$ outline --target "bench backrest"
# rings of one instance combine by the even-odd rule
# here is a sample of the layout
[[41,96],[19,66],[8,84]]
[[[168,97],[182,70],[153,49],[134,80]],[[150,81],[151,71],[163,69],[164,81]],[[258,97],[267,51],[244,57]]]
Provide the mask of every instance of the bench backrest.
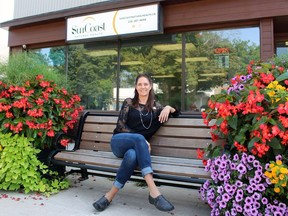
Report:
[[[197,158],[197,148],[204,149],[212,142],[210,134],[210,128],[203,123],[203,119],[181,118],[170,118],[156,133],[150,141],[152,150],[150,155],[166,156],[170,156],[182,158]],[[99,151],[111,151],[110,146],[110,140],[117,121],[118,116],[108,116],[89,114],[88,115],[84,123],[80,143],[80,148]]]

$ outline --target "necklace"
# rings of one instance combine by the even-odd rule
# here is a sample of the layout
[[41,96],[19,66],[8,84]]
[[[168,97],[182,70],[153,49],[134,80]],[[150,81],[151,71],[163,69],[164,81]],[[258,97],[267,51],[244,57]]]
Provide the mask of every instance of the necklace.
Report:
[[[141,110],[140,111],[140,107],[138,111],[139,111],[140,118],[142,125],[145,129],[149,129],[151,127],[152,121],[152,113],[153,112],[149,111],[145,114],[143,114]],[[148,126],[147,126],[144,124],[142,116],[148,116],[149,112],[150,114],[150,122]]]

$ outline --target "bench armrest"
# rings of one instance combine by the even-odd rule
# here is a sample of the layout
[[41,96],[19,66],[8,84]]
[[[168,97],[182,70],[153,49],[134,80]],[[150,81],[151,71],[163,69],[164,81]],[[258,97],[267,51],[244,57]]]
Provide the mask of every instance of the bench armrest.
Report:
[[[79,140],[78,138],[72,135],[64,133],[65,132],[61,132],[57,134],[56,134],[55,138],[54,145],[55,150],[60,151],[66,150],[69,151],[74,151],[78,149],[79,148],[79,144],[78,140]],[[69,150],[67,150],[64,146],[60,144],[60,141],[63,139],[68,139],[74,141],[75,145],[74,145],[73,149]]]

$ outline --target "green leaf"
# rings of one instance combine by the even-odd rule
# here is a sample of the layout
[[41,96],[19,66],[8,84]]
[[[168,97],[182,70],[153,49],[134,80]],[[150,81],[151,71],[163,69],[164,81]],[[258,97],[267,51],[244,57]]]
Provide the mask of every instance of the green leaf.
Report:
[[282,74],[275,79],[280,82],[280,81],[287,80],[288,78],[288,72],[286,72]]
[[250,150],[254,147],[254,143],[259,141],[261,139],[257,137],[255,137],[251,139],[248,143],[248,145],[247,145],[249,150]]
[[274,149],[281,150],[282,149],[281,142],[280,144],[279,140],[274,137],[271,141],[267,143],[268,145]]
[[236,130],[237,129],[238,117],[236,114],[234,117],[233,115],[230,119],[229,117],[228,124],[229,126]]
[[222,118],[218,118],[216,122],[214,123],[218,126],[222,123],[224,119]]

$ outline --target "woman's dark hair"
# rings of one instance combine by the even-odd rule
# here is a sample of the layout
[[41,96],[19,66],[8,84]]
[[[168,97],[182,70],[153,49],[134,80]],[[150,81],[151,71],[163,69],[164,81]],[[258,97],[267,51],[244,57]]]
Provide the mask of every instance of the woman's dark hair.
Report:
[[[152,111],[153,109],[155,98],[155,96],[153,88],[153,82],[151,78],[148,74],[140,74],[136,77],[135,84],[136,86],[138,81],[141,77],[147,78],[151,86],[151,89],[149,93],[147,101],[145,107],[148,111]],[[134,94],[134,96],[132,100],[132,104],[134,107],[138,107],[139,105],[139,94],[135,87]]]

